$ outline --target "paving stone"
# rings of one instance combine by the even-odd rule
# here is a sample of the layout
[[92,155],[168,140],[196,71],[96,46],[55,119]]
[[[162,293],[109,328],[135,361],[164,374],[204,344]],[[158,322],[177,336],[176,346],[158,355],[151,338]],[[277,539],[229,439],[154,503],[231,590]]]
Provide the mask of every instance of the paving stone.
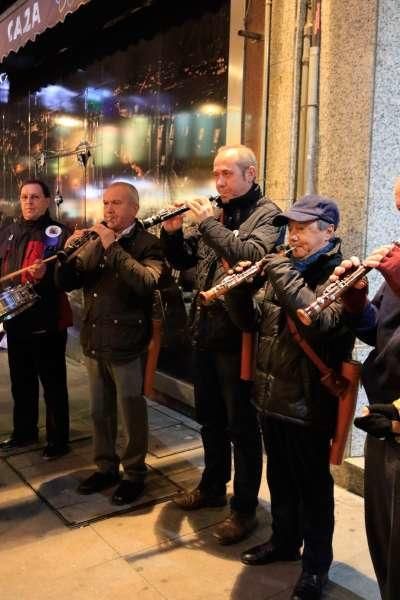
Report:
[[157,457],[162,457],[175,454],[181,452],[191,449],[197,448],[202,446],[201,438],[198,432],[182,424],[178,424],[172,426],[166,427],[150,433],[149,440],[149,453],[150,453]]
[[109,489],[101,493],[84,496],[77,493],[78,483],[88,476],[93,469],[91,462],[91,442],[81,442],[78,447],[79,452],[73,452],[55,461],[44,461],[41,457],[41,451],[32,452],[8,458],[8,462],[33,489],[43,499],[70,525],[75,525],[87,522],[138,507],[143,504],[152,503],[168,498],[175,494],[180,488],[159,472],[150,467],[146,481],[145,493],[136,501],[128,505],[121,507],[112,505],[110,501],[113,490]]
[[149,405],[148,407],[149,430],[152,431],[172,425],[175,425],[179,423],[179,420],[177,418],[173,418],[163,413]]

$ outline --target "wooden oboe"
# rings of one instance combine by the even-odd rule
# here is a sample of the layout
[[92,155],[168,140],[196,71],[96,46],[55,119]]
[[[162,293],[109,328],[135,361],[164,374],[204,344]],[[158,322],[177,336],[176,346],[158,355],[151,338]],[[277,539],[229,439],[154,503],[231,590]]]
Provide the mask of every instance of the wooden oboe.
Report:
[[[307,307],[297,310],[297,316],[304,325],[309,326],[312,322],[316,320],[320,313],[337,300],[350,288],[358,281],[364,277],[372,268],[362,264],[357,269],[338,280],[330,284],[319,297]],[[394,245],[400,246],[400,240],[393,242]]]
[[[261,271],[270,258],[270,254],[257,261],[239,273],[234,273],[225,277],[220,283],[206,291],[199,292],[199,295],[203,304],[206,305],[228,292],[242,283],[249,280]],[[292,246],[278,253],[281,255],[285,255],[292,251]]]

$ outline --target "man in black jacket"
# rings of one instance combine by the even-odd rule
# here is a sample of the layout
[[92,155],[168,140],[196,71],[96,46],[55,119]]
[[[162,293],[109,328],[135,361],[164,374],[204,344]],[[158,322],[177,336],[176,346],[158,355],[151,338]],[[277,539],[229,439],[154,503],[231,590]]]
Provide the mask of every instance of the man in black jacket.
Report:
[[262,465],[261,439],[255,410],[250,401],[250,382],[240,379],[241,333],[232,322],[221,299],[207,307],[201,305],[198,293],[213,286],[225,276],[227,268],[242,259],[257,261],[266,253],[273,251],[280,235],[280,228],[272,225],[272,220],[280,211],[272,202],[262,196],[259,186],[255,183],[256,163],[254,153],[248,148],[241,145],[220,147],[214,161],[213,172],[219,197],[217,201],[221,216],[217,219],[210,201],[204,198],[187,202],[199,225],[196,233],[184,237],[182,230],[182,217],[177,217],[164,222],[161,238],[167,258],[174,267],[181,270],[195,267],[195,296],[192,304],[191,326],[195,352],[195,400],[197,417],[202,427],[201,432],[204,449],[205,468],[198,487],[175,498],[176,504],[186,511],[211,506],[226,505],[226,485],[231,477],[231,444],[234,452],[234,494],[231,500],[231,515],[215,530],[214,535],[221,544],[235,543],[249,535],[257,523],[255,515]]
[[[342,297],[348,317],[348,321],[360,339],[374,348],[363,364],[362,380],[370,405],[364,408],[364,415],[355,419],[355,425],[368,433],[365,448],[365,474],[364,485],[366,530],[371,557],[383,600],[392,600],[400,597],[400,572],[398,566],[400,547],[400,366],[400,248],[387,245],[376,249],[363,263],[367,266],[378,269],[386,279],[370,302],[367,298],[367,289],[361,280]],[[335,269],[333,280],[360,264],[358,257],[351,257]],[[396,207],[400,211],[400,179],[395,186]]]
[[[11,438],[1,443],[0,448],[7,451],[38,442],[38,413],[39,379],[42,383],[46,408],[46,424],[47,444],[42,457],[50,460],[68,452],[69,418],[65,355],[67,327],[72,324],[70,308],[65,294],[55,288],[53,263],[44,264],[41,260],[61,248],[68,234],[64,226],[52,220],[49,214],[50,190],[44,182],[33,179],[25,182],[20,189],[21,219],[2,228],[0,234],[0,256],[2,277],[23,267],[32,266],[28,271],[4,285],[31,284],[40,298],[29,308],[4,323],[7,332],[8,352],[12,394],[14,402],[13,431]],[[60,235],[56,236],[58,226]]]
[[246,286],[227,295],[227,304],[237,325],[247,331],[259,326],[259,342],[256,368],[255,401],[261,413],[261,422],[267,457],[267,479],[271,497],[272,537],[266,542],[242,553],[242,562],[251,565],[267,564],[276,561],[300,560],[300,548],[304,544],[302,556],[303,570],[292,596],[292,600],[312,600],[320,598],[332,559],[332,539],[334,524],[333,482],[329,466],[330,441],[336,428],[337,400],[321,383],[319,371],[295,340],[288,326],[288,317],[292,319],[299,332],[321,359],[330,367],[339,373],[342,360],[350,358],[355,336],[344,326],[341,305],[337,302],[332,304],[311,327],[304,327],[297,318],[296,310],[310,304],[323,290],[334,268],[341,262],[340,241],[334,233],[339,221],[338,209],[333,201],[319,196],[309,195],[300,199],[286,212],[275,218],[274,223],[288,225],[288,244],[293,249],[290,256],[271,255],[265,267],[266,284],[260,293],[260,307],[254,306],[251,291]]
[[[133,502],[143,491],[146,472],[145,460],[148,440],[148,427],[146,401],[142,393],[143,378],[142,367],[142,356],[146,352],[151,333],[152,294],[157,285],[163,267],[162,252],[158,239],[144,230],[136,216],[139,206],[138,194],[135,186],[122,182],[115,182],[104,193],[104,223],[91,227],[99,236],[84,246],[74,259],[57,269],[57,278],[60,285],[67,290],[83,287],[84,297],[84,311],[81,332],[81,341],[88,371],[91,396],[91,410],[94,432],[94,457],[98,470],[80,484],[78,491],[83,494],[91,494],[111,487],[119,481],[119,464],[123,465],[125,478],[113,493],[112,503],[119,505]],[[117,404],[122,416],[126,442],[121,458],[116,454],[117,420]]]

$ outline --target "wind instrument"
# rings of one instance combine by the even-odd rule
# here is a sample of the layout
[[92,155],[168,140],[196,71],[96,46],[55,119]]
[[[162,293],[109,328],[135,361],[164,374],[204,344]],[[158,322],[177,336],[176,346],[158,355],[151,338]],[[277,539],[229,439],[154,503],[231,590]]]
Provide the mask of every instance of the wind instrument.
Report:
[[[365,264],[362,264],[352,272],[346,275],[342,278],[328,285],[324,291],[316,300],[306,307],[296,311],[298,317],[303,324],[307,326],[311,325],[313,321],[315,321],[323,310],[339,299],[344,293],[367,274],[373,267],[366,266]],[[393,245],[400,246],[400,240],[393,242]]]
[[[186,212],[190,210],[190,207],[186,204],[182,205],[172,209],[163,209],[158,213],[142,220],[141,222],[144,228],[147,229],[163,222]],[[214,204],[216,203],[217,197],[210,197],[209,200]]]
[[[262,258],[239,273],[234,273],[223,278],[220,283],[206,291],[201,291],[199,294],[203,305],[206,305],[228,292],[242,283],[252,278],[261,271],[270,258],[270,254]],[[287,248],[283,251],[277,253],[285,256],[292,251],[293,247]]]
[[70,258],[85,245],[90,241],[95,239],[99,236],[95,231],[91,230],[86,230],[82,235],[78,237],[62,249],[57,252],[56,256],[61,263],[64,263]]

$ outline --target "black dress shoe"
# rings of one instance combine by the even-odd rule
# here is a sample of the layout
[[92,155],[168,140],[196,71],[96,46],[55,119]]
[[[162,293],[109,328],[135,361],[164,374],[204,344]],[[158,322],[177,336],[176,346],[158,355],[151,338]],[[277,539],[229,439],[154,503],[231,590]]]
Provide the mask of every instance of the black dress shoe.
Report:
[[38,438],[22,439],[12,437],[8,439],[0,442],[0,450],[7,451],[21,448],[36,444],[38,443]]
[[137,481],[123,480],[119,485],[113,494],[111,502],[115,505],[123,505],[133,503],[143,493],[144,489],[144,481]]
[[194,490],[186,492],[182,492],[173,497],[173,502],[182,509],[188,511],[208,507],[221,507],[227,505],[227,500],[226,495],[212,495],[196,487]]
[[287,550],[275,546],[271,540],[264,543],[253,547],[243,552],[241,556],[241,559],[244,564],[251,565],[263,565],[279,561],[296,561],[300,560],[300,554],[298,550]]
[[100,492],[115,485],[120,480],[119,474],[110,472],[102,473],[104,472],[96,471],[86,479],[79,484],[77,492],[81,494],[87,495],[95,493]]
[[254,513],[249,514],[232,511],[231,515],[228,517],[214,529],[213,536],[222,545],[227,545],[237,543],[241,541],[250,535],[258,525],[257,519]]
[[303,571],[295,586],[291,600],[320,600],[323,588],[328,581],[328,577],[327,573],[319,574]]
[[42,456],[44,460],[51,460],[56,459],[65,455],[69,453],[70,449],[67,444],[63,445],[48,444],[43,451]]

